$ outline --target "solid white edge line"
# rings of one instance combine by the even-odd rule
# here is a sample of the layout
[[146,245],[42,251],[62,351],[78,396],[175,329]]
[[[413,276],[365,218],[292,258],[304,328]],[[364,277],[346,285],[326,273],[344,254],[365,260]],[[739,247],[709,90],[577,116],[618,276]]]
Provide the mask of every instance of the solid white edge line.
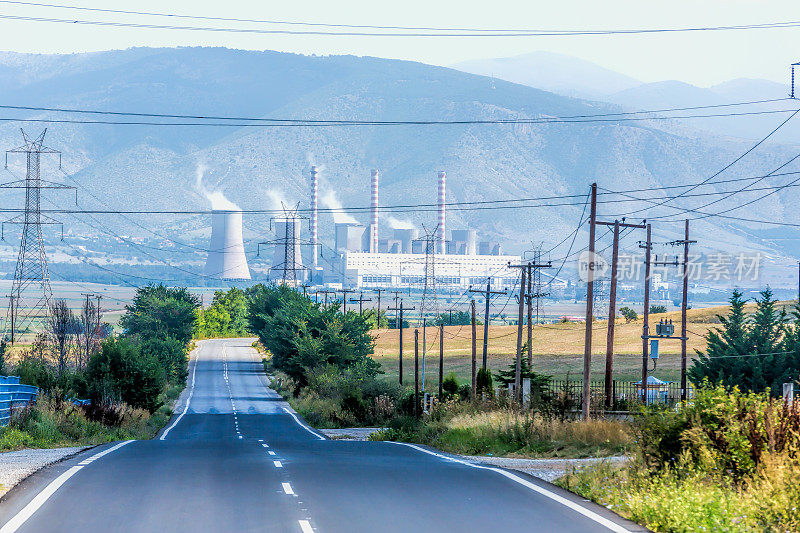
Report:
[[313,533],[314,531],[310,524],[311,523],[307,520],[299,520],[299,523],[302,533]]
[[[80,464],[71,467],[50,483],[0,529],[0,533],[14,533],[72,476],[83,468],[85,464]],[[130,440],[119,443],[114,446],[96,454],[90,457],[88,461],[91,462],[122,447],[134,441]]]
[[282,487],[285,494],[289,495],[293,495],[295,494],[290,484],[285,482],[283,484],[282,482]]
[[[188,410],[193,394],[195,386],[195,378],[199,355],[199,351],[195,358],[194,365],[192,373],[192,377],[189,394],[186,403],[183,410],[176,420],[165,430],[159,438],[159,440],[164,440],[172,429],[179,423]],[[191,353],[190,355],[190,362],[191,360]]]
[[287,408],[283,406],[283,410],[289,414],[294,420],[294,421],[304,429],[316,437],[321,440],[326,440],[326,438],[313,430],[309,427],[301,422],[295,414]]
[[434,452],[412,444],[392,441],[388,441],[394,444],[410,447],[418,451],[449,461],[478,469],[489,470],[495,472],[552,500],[565,506],[617,533],[632,533],[628,529],[572,501],[533,483],[507,471],[498,468],[474,464],[466,461]]

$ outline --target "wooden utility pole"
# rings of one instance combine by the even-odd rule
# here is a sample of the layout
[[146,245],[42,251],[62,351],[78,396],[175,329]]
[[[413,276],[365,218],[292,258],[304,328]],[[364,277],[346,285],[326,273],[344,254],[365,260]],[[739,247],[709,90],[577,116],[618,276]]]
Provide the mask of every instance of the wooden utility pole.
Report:
[[614,400],[613,377],[614,339],[615,334],[616,300],[620,228],[633,229],[644,229],[647,227],[643,224],[630,224],[623,221],[605,222],[597,221],[595,217],[595,225],[603,225],[613,227],[613,235],[610,288],[609,295],[609,308],[607,328],[606,358],[605,363],[604,386],[604,405],[606,409],[611,409]]
[[649,312],[651,257],[652,244],[651,237],[651,225],[647,223],[646,232],[646,240],[643,246],[645,250],[645,271],[644,294],[643,329],[642,340],[643,338],[642,357],[642,403],[647,405],[647,388],[646,388],[648,369],[649,343]]
[[444,352],[444,324],[440,324],[439,329],[439,384],[438,391],[439,397],[441,400],[443,393],[443,374]]
[[614,398],[612,398],[613,390],[613,365],[616,306],[617,266],[618,261],[619,239],[619,231],[620,225],[618,220],[614,222],[611,276],[611,282],[609,294],[609,311],[608,316],[607,339],[604,389],[605,405],[606,410],[610,410],[612,406]]
[[363,303],[372,301],[371,299],[363,297],[363,292],[361,292],[359,297],[358,299],[352,298],[350,299],[350,303],[358,303],[359,305],[359,315],[363,317]]
[[475,301],[471,300],[471,329],[472,333],[471,346],[471,391],[472,400],[475,400],[476,394],[476,382],[477,360],[477,349],[476,334],[477,330],[476,325],[476,308]]
[[[85,312],[84,312],[86,323],[84,324],[85,346],[85,352],[86,362],[88,362],[90,350],[90,345],[92,336],[91,327],[92,326],[89,322],[90,318],[90,297],[94,296],[93,294],[83,293],[81,294],[86,297],[85,304]],[[97,322],[98,326],[99,326],[99,321]]]
[[[551,268],[551,261],[545,264],[534,262],[530,262],[518,265],[508,265],[509,268],[519,268],[521,272],[518,308],[517,341],[515,367],[515,399],[521,402],[522,397],[521,388],[522,378],[521,374],[522,360],[522,349],[523,327],[525,304],[526,298],[530,298],[530,287],[526,288],[526,280],[531,280],[531,271],[535,268]],[[529,332],[529,338],[532,338],[532,332]]]
[[591,189],[591,198],[589,228],[589,243],[588,250],[590,255],[587,267],[587,281],[586,314],[585,318],[586,322],[584,356],[582,403],[582,416],[584,420],[588,420],[590,415],[591,358],[592,344],[592,330],[593,310],[594,288],[594,260],[597,194],[597,184],[592,182]]
[[414,411],[415,417],[419,417],[419,330],[415,328],[414,337],[415,346],[414,353],[414,373],[415,377],[414,382]]
[[343,311],[345,315],[347,311],[347,294],[356,291],[352,289],[346,289],[344,288],[337,291],[342,293]]
[[516,347],[515,367],[514,394],[514,400],[518,402],[521,397],[521,372],[522,350],[523,323],[525,304],[525,293],[527,273],[527,265],[509,265],[509,267],[520,268],[521,275],[520,278],[520,294],[518,306],[517,340]]
[[389,308],[388,311],[395,311],[399,313],[399,319],[396,319],[396,323],[399,331],[399,384],[403,386],[403,314],[405,310],[414,310],[416,307],[404,308],[402,299],[399,299],[399,305],[394,308]]
[[681,398],[682,402],[686,401],[688,396],[687,391],[687,314],[688,288],[688,272],[689,250],[689,244],[697,242],[689,240],[689,219],[685,219],[685,235],[682,243],[684,247],[682,279],[683,284],[682,289],[681,322]]
[[482,368],[486,370],[487,366],[488,350],[489,316],[491,296],[494,295],[506,295],[507,291],[491,291],[491,279],[488,277],[486,290],[473,290],[470,286],[469,293],[480,293],[484,295],[485,299],[485,316],[484,327]]
[[387,290],[383,288],[376,288],[372,291],[377,293],[377,311],[376,325],[379,329],[380,327],[381,305],[381,293]]

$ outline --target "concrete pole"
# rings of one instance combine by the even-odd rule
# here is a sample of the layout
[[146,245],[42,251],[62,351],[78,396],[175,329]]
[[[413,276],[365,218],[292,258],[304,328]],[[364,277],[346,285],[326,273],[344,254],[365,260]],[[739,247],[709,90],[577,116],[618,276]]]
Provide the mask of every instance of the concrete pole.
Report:
[[647,224],[646,234],[645,255],[645,275],[644,298],[643,327],[643,331],[642,338],[643,342],[642,361],[642,400],[643,404],[647,404],[647,391],[646,386],[648,370],[649,340],[649,314],[651,255],[651,250],[652,246],[651,239],[651,225]]
[[471,386],[472,398],[474,401],[476,394],[476,382],[477,358],[476,325],[476,308],[475,301],[471,300],[471,329],[472,333],[471,346]]

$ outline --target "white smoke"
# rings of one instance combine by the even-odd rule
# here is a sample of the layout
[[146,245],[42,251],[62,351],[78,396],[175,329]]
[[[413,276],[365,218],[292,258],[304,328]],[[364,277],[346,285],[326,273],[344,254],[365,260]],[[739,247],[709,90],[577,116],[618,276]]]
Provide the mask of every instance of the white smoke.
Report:
[[196,169],[196,188],[210,203],[213,210],[237,211],[241,211],[240,207],[225,197],[224,193],[220,190],[209,190],[205,185],[203,181],[205,174],[209,167],[203,162],[198,162]]
[[359,222],[353,217],[345,212],[341,203],[338,199],[335,192],[333,190],[329,190],[321,199],[323,205],[331,210],[335,224],[344,223],[351,223],[355,224]]
[[406,220],[402,220],[392,216],[386,216],[387,222],[392,229],[417,229],[415,225],[410,221]]
[[270,201],[270,209],[282,214],[284,208],[290,208],[289,204],[284,196],[282,192],[274,189],[269,189],[271,190],[267,190],[267,195]]

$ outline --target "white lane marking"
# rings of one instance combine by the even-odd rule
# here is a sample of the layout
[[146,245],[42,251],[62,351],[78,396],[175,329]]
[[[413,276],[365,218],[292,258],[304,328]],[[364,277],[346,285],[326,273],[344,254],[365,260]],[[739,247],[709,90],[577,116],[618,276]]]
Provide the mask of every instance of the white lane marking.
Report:
[[389,441],[394,444],[406,446],[427,454],[446,460],[474,468],[487,470],[495,472],[507,478],[563,505],[602,525],[608,529],[616,533],[630,533],[630,531],[622,526],[572,501],[507,471],[497,468],[474,464],[428,450],[412,444],[399,442]]
[[287,412],[295,421],[299,425],[304,429],[316,437],[321,440],[327,440],[323,436],[316,432],[306,425],[301,422],[295,414],[285,407],[282,409]]
[[268,444],[264,443],[263,442],[264,441],[259,441],[263,443],[261,444],[262,446],[263,447],[268,448],[269,446]]
[[195,386],[195,378],[198,361],[199,353],[195,358],[195,363],[193,368],[192,377],[189,394],[186,403],[182,412],[178,417],[162,434],[159,439],[163,441],[167,436],[170,431],[179,423],[188,410],[193,394]]
[[299,523],[302,533],[313,533],[314,531],[310,524],[311,523],[307,520],[299,520]]
[[283,465],[282,465],[281,461],[276,461],[278,460],[272,462],[276,468],[282,468]]
[[293,495],[295,494],[290,484],[291,483],[284,483],[286,482],[282,483],[282,487],[285,494],[289,495]]
[[268,450],[268,454],[272,456],[275,456],[276,454],[275,452],[270,450],[269,452]]
[[38,494],[20,511],[0,529],[0,533],[14,533],[72,476],[83,468],[85,465],[134,441],[130,440],[119,443],[114,446],[94,455],[77,465],[70,468],[59,476],[49,484]]

